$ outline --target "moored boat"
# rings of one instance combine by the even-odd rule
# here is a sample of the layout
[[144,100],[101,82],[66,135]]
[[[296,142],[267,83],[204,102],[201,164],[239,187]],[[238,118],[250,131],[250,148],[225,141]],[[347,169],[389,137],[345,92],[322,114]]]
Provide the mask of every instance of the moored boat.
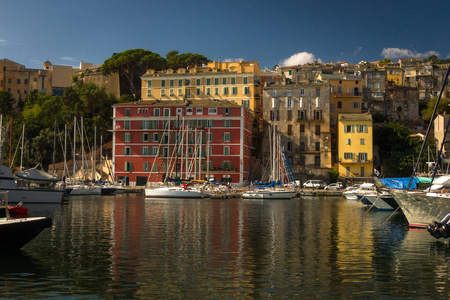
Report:
[[207,197],[205,193],[195,188],[189,188],[186,183],[181,186],[166,187],[154,188],[155,189],[147,188],[145,190],[145,197],[150,198],[205,198]]

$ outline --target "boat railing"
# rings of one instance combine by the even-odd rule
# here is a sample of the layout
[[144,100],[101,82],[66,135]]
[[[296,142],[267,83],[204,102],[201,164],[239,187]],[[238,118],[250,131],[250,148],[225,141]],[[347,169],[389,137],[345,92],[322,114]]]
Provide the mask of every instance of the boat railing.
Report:
[[5,192],[0,192],[0,195],[4,194],[4,199],[1,199],[0,202],[0,209],[5,209],[5,215],[7,220],[10,219],[8,200],[8,191],[3,191]]

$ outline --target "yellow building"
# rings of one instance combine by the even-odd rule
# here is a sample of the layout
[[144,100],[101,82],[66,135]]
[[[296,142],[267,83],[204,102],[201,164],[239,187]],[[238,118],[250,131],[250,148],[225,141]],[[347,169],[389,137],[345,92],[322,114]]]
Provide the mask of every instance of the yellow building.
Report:
[[386,74],[386,80],[396,85],[403,85],[403,71],[399,64],[388,64],[385,66]]
[[149,69],[141,78],[142,82],[141,89],[142,101],[159,100],[227,100],[249,108],[259,114],[260,101],[259,84],[258,78],[260,73],[259,63],[255,61],[240,61],[238,62],[213,62],[209,63],[205,66],[186,69],[181,68],[176,70],[170,69],[158,72]]
[[344,113],[339,115],[338,124],[338,155],[339,159],[338,168],[340,177],[370,177],[373,173],[373,134],[372,117],[370,113]]

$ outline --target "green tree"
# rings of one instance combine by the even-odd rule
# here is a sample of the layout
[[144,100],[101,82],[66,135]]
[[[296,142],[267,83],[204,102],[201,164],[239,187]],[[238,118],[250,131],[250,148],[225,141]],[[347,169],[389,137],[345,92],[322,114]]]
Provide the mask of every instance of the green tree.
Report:
[[[438,98],[434,97],[428,102],[426,108],[422,110],[422,117],[424,120],[429,122],[433,113],[434,109],[436,105],[437,99]],[[450,103],[450,99],[442,98],[441,99],[438,106],[437,111],[438,114],[446,114],[450,113],[450,109],[449,105]]]
[[180,54],[179,55],[177,50],[173,50],[166,54],[167,60],[167,64],[168,68],[174,69],[185,68],[190,68],[198,66],[200,66],[207,63],[211,61],[203,55],[192,53],[188,53]]
[[13,106],[15,101],[11,93],[7,91],[0,91],[0,114],[5,115],[3,116],[11,114],[13,111]]
[[166,66],[166,60],[159,55],[148,50],[138,49],[130,49],[122,52],[113,54],[113,56],[105,60],[101,68],[102,75],[108,75],[114,73],[125,76],[128,82],[130,90],[134,97],[138,99],[140,95],[140,80],[135,82],[135,78],[143,75],[149,69],[161,70],[162,68]]
[[381,63],[392,63],[391,59],[387,58],[383,58],[385,59],[378,61]]

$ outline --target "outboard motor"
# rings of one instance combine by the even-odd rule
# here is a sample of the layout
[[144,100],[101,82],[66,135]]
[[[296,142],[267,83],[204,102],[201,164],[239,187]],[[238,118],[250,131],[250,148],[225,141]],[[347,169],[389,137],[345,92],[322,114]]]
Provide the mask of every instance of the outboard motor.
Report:
[[430,224],[427,229],[432,236],[438,239],[442,237],[442,238],[446,238],[450,237],[450,213],[446,213],[448,214],[440,221],[442,222],[436,222],[435,220],[434,224]]

